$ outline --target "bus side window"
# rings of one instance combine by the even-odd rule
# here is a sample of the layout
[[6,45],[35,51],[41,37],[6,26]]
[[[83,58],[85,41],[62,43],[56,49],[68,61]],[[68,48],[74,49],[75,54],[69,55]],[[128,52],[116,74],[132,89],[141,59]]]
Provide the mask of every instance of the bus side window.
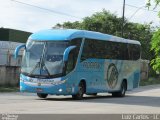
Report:
[[85,41],[82,52],[81,58],[81,62],[87,59],[92,58],[97,58],[99,53],[99,51],[97,51],[98,47],[97,44],[98,46],[97,42],[98,40],[89,39],[85,39]]
[[129,52],[129,59],[132,60],[138,60],[140,57],[140,45],[133,44],[129,44],[128,46]]
[[81,62],[87,59],[87,57],[88,59],[90,55],[91,57],[92,52],[91,54],[90,47],[91,47],[90,40],[85,40],[85,41],[82,52],[81,58]]
[[76,58],[74,50],[70,52],[68,58],[66,69],[66,74],[70,73],[75,67],[76,63]]
[[76,39],[72,39],[69,44],[70,44],[71,47],[73,45],[77,47],[75,48],[74,51],[75,62],[77,60],[79,52],[81,46],[82,40],[82,38],[74,38]]

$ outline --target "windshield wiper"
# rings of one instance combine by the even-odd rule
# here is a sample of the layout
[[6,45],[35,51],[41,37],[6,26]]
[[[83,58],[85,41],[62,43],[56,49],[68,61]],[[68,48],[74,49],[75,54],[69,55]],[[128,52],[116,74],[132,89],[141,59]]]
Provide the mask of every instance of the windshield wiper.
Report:
[[45,69],[46,70],[49,77],[51,76],[48,69],[45,64],[44,62],[44,58],[46,49],[46,42],[45,45],[44,45],[42,54],[39,60],[36,64],[35,66],[29,74],[29,75],[33,75],[32,74],[36,69],[38,66],[40,69],[40,75],[42,75],[41,72],[44,67]]
[[[49,77],[51,76],[48,69],[45,64],[43,60],[42,59],[42,63],[41,60],[39,60],[36,64],[35,66],[29,74],[29,75],[33,75],[32,74],[36,69],[38,66],[40,69],[40,75],[42,75],[41,71],[43,70],[47,70],[46,71]],[[40,57],[40,59],[41,59],[41,58]]]
[[39,65],[40,68],[40,61],[38,61],[35,66],[29,74],[29,75],[33,75],[32,74],[36,69]]
[[45,64],[43,60],[43,63],[41,67],[43,68],[39,70],[41,71],[42,69],[47,71],[47,73],[49,76],[50,77],[51,76],[48,69]]

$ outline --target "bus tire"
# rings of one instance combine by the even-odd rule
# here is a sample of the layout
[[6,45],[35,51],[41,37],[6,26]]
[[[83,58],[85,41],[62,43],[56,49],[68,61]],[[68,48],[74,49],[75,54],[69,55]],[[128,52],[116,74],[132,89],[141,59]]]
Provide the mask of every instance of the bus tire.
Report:
[[81,81],[79,84],[78,89],[78,93],[74,95],[72,95],[72,98],[78,100],[84,99],[83,98],[83,94],[84,96],[86,85],[85,87],[85,82]]
[[90,95],[97,96],[97,93],[93,93]]
[[37,93],[37,96],[40,98],[45,98],[49,95],[47,94],[41,93]]
[[113,92],[112,95],[114,97],[124,97],[127,89],[127,85],[126,81],[123,81],[121,85],[121,87],[120,91],[116,92]]
[[88,93],[90,94],[86,94],[88,95],[97,96],[97,93]]

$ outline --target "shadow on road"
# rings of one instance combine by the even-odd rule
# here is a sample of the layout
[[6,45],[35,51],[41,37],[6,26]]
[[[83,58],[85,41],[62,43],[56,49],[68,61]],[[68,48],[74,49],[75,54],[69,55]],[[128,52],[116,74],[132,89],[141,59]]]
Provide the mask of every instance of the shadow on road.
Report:
[[[91,103],[104,103],[109,104],[107,103],[113,104],[130,105],[146,106],[159,107],[160,107],[160,96],[142,96],[134,95],[134,93],[143,92],[146,92],[151,90],[158,89],[160,88],[160,85],[151,85],[147,86],[141,87],[137,89],[135,89],[132,91],[126,92],[129,93],[125,96],[127,97],[119,98],[113,97],[109,94],[93,96],[85,96],[83,100],[75,100],[70,97],[71,96],[64,97],[54,96],[50,98],[44,99],[36,99],[38,100],[55,101],[60,101],[75,102],[79,102],[84,103],[82,102]],[[142,93],[140,94],[144,95]]]
[[160,107],[160,97],[150,96],[135,96],[127,95],[126,97],[120,98],[113,97],[110,95],[103,96],[97,95],[99,96],[88,96],[83,98],[85,99],[81,100],[75,100],[68,96],[67,98],[54,98],[40,99],[37,100],[55,101],[60,101],[75,102],[80,102],[84,103],[82,102],[95,103],[104,103],[109,104],[107,103],[115,104],[130,105],[146,106],[159,107]]

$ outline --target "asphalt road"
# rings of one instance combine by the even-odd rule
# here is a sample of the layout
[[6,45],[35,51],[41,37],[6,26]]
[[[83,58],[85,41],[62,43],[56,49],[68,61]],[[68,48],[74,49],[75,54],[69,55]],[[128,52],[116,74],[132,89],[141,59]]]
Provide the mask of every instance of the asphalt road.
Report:
[[35,113],[42,114],[62,114],[66,113],[73,114],[108,114],[112,113],[117,114],[117,113],[121,114],[126,113],[143,113],[141,114],[148,113],[159,113],[160,115],[160,85],[154,85],[156,86],[151,86],[141,87],[132,91],[128,92],[127,93],[126,97],[122,98],[114,98],[109,94],[100,94],[99,93],[97,97],[89,96],[85,96],[84,100],[74,100],[69,96],[50,96],[49,95],[47,99],[39,99],[35,94],[29,93],[0,93],[0,113],[21,114],[37,114]]

